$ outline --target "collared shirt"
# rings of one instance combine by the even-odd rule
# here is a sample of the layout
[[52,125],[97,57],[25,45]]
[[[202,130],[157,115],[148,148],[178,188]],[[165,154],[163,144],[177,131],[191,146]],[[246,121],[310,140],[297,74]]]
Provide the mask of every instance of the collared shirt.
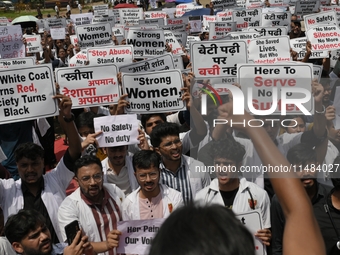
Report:
[[189,177],[188,179],[188,176],[186,166],[183,157],[182,156],[180,166],[175,173],[169,170],[165,167],[163,163],[160,164],[161,174],[161,180],[162,184],[164,184],[182,193],[184,203],[188,203],[193,200],[192,193]]
[[[101,240],[105,241],[107,236],[112,229],[117,229],[117,221],[122,221],[121,213],[118,206],[116,202],[105,189],[103,189],[104,195],[102,203],[94,203],[87,198],[82,192],[81,197],[88,206],[90,207],[97,225],[98,230]],[[106,254],[110,255],[114,255],[114,250],[108,250]]]
[[107,161],[107,182],[116,184],[124,193],[126,196],[130,194],[132,191],[132,190],[129,178],[128,169],[126,165],[123,166],[120,171],[118,175],[114,172],[114,170],[110,168],[109,163],[109,161]]
[[47,227],[50,231],[51,235],[51,239],[54,244],[59,243],[59,241],[53,226],[49,215],[46,207],[41,197],[41,194],[44,189],[44,185],[45,185],[43,177],[42,176],[38,182],[39,188],[39,189],[35,197],[30,191],[24,182],[22,182],[21,187],[23,193],[24,203],[24,208],[22,209],[32,209],[37,211],[41,213],[44,217],[46,221],[46,225]]

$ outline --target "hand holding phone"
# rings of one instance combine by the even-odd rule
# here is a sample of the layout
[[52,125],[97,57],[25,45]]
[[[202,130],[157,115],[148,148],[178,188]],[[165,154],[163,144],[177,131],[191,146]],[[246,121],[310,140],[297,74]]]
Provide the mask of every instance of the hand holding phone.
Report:
[[67,237],[67,241],[69,245],[71,245],[78,232],[80,229],[79,224],[77,220],[74,221],[65,226],[65,232]]

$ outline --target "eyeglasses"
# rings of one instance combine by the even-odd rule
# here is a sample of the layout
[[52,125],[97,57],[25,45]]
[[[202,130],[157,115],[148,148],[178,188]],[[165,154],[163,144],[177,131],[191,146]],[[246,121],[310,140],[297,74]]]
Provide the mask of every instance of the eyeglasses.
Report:
[[166,148],[170,148],[174,143],[177,147],[178,146],[182,145],[182,141],[180,139],[176,139],[176,140],[165,143],[162,147]]
[[146,181],[148,174],[151,180],[153,180],[157,179],[158,175],[158,172],[153,172],[149,173],[145,173],[139,174],[137,175],[140,180],[142,181]]
[[84,176],[81,178],[79,179],[84,183],[90,183],[92,177],[95,182],[99,182],[102,181],[103,175],[101,174],[96,174],[91,177],[92,176]]

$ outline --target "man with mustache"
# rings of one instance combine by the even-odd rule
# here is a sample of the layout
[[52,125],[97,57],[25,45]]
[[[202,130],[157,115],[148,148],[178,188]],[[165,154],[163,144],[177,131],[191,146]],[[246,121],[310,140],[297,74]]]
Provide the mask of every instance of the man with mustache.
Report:
[[160,177],[160,171],[159,166],[161,162],[160,157],[156,152],[149,150],[142,150],[134,154],[133,159],[133,165],[135,172],[135,176],[140,187],[128,196],[123,203],[123,220],[139,220],[146,219],[165,218],[169,216],[171,212],[183,203],[182,197],[181,193],[165,185],[159,183]]
[[92,254],[91,245],[87,240],[87,236],[81,237],[81,232],[79,231],[71,244],[63,249],[52,244],[51,234],[47,227],[43,215],[34,210],[26,210],[22,209],[16,214],[10,216],[5,226],[5,234],[16,253],[24,255],[50,255],[54,254],[67,255],[79,255],[83,254],[87,251]]
[[[314,149],[308,145],[302,143],[294,146],[288,151],[287,158],[292,167],[292,171],[296,172],[302,183],[305,189],[314,209],[322,202],[331,189],[331,187],[317,181],[317,176],[319,172],[316,169],[324,166],[319,166],[318,162],[323,162],[327,149],[328,140],[327,139]],[[282,242],[285,223],[285,219],[283,211],[276,195],[273,196],[271,207],[271,220],[273,241],[272,244],[273,255],[277,255],[282,254]]]
[[[77,219],[80,224],[80,226],[89,239],[95,253],[99,255],[115,255],[115,247],[117,247],[120,233],[117,229],[117,222],[122,220],[121,213],[121,202],[125,197],[124,193],[114,184],[107,183],[103,183],[103,176],[102,165],[100,161],[96,156],[90,155],[86,155],[75,162],[75,179],[78,183],[79,187],[61,203],[58,213],[58,217],[60,229],[64,230],[65,226]],[[66,236],[65,231],[62,231],[63,240],[66,240]]]
[[266,246],[270,245],[271,238],[270,223],[270,201],[266,191],[255,184],[246,180],[242,175],[241,168],[243,158],[246,152],[244,147],[231,136],[227,138],[219,141],[215,141],[211,153],[214,159],[215,170],[217,177],[213,180],[209,186],[203,189],[196,194],[195,200],[202,204],[218,204],[222,205],[236,213],[242,213],[249,212],[253,210],[258,210],[260,211],[263,223],[263,229],[258,230],[258,232],[254,235],[261,240]]

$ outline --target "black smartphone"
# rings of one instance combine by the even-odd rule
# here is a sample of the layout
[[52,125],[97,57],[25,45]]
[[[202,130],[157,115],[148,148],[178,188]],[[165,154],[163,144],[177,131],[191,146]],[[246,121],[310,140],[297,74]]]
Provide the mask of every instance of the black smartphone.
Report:
[[68,244],[71,245],[77,233],[80,229],[79,224],[77,220],[74,221],[65,226],[65,231],[67,239]]

